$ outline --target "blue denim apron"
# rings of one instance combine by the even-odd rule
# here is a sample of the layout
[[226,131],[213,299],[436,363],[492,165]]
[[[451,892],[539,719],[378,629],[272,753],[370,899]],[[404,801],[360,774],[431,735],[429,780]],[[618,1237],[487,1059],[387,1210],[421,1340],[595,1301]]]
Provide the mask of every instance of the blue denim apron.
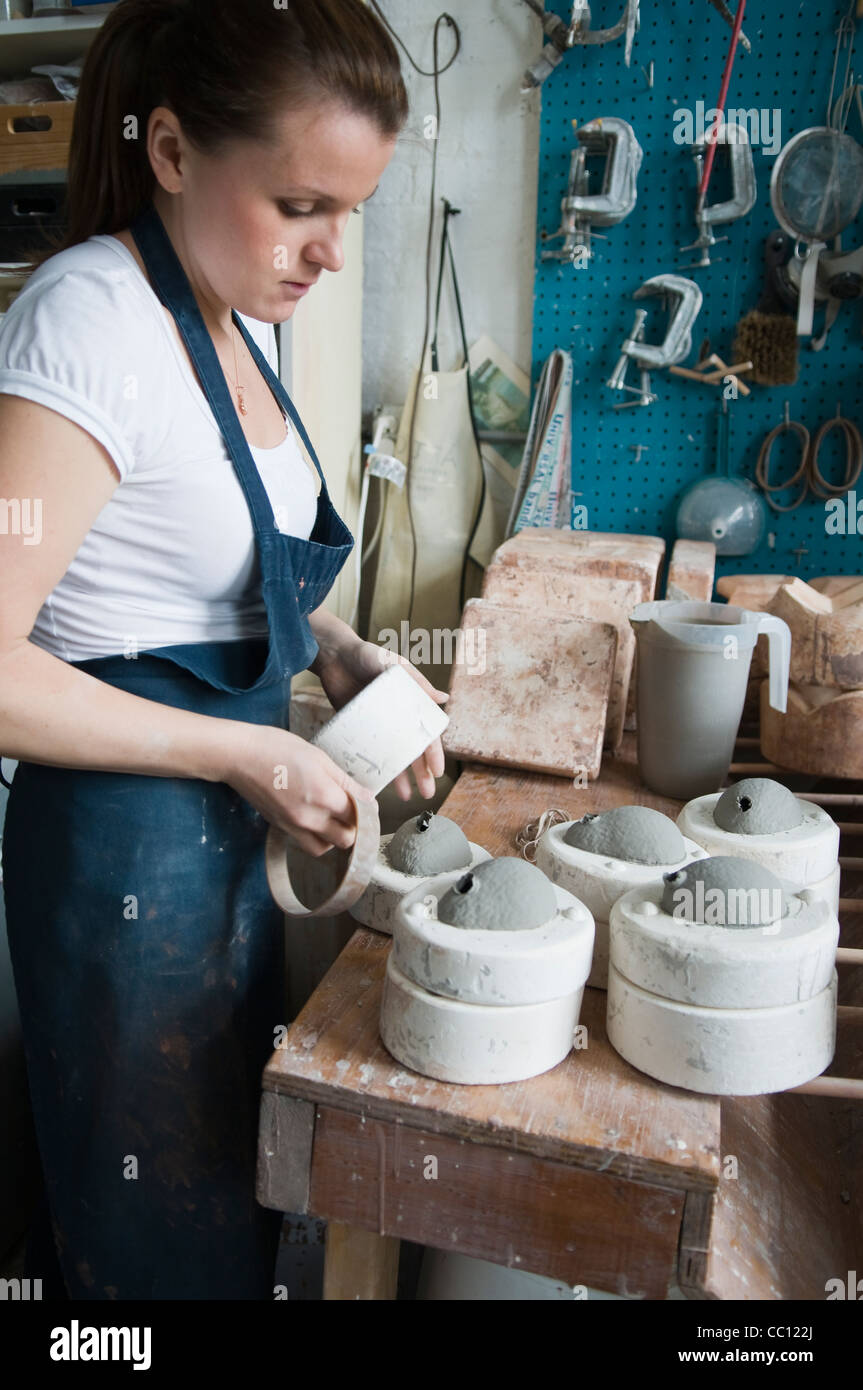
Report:
[[[284,1017],[284,923],[268,892],[264,864],[265,820],[224,783],[51,768],[21,762],[9,798],[3,846],[8,936],[21,1017],[33,1111],[50,1222],[65,1288],[72,1299],[271,1299],[281,1215],[258,1206],[254,1196],[260,1077]],[[322,478],[316,520],[309,541],[280,533],[197,303],[160,217],[152,204],[131,226],[155,291],[177,321],[227,446],[252,516],[269,639],[179,645],[73,663],[97,678],[147,699],[208,715],[288,728],[290,677],[307,667],[318,649],[306,616],[324,600],[352,548],[353,538],[333,508],[318,460],[293,404],[236,314],[233,319],[274,395],[290,416]],[[29,1258],[31,1276],[50,1278]]]

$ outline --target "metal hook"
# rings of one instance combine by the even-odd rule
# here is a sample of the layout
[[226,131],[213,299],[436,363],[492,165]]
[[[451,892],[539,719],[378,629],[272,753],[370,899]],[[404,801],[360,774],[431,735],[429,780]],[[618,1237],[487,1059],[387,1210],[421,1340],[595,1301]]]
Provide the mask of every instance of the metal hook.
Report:
[[790,425],[790,417],[789,402],[786,400],[784,404],[784,424],[787,429]]

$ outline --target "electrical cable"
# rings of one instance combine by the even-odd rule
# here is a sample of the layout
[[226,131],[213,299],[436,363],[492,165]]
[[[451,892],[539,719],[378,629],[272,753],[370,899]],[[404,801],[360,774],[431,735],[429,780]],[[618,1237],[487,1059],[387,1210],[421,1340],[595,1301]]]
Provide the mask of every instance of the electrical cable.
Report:
[[[803,423],[786,419],[767,434],[761,445],[755,469],[756,480],[764,492],[766,501],[775,512],[788,512],[797,508],[811,490],[814,496],[824,499],[844,496],[854,487],[863,471],[863,437],[855,424],[837,411],[837,415],[820,426],[813,440]],[[786,432],[795,433],[801,442],[801,463],[791,477],[772,484],[769,479],[772,445]],[[827,435],[834,429],[840,429],[844,436],[846,448],[844,475],[841,483],[831,484],[824,477],[818,463],[820,449]],[[787,506],[773,500],[771,493],[784,491],[802,482],[800,494]]]
[[[810,442],[809,432],[803,424],[797,421],[783,420],[768,433],[762,443],[757,460],[755,472],[757,482],[764,492],[766,501],[773,510],[779,512],[788,512],[797,508],[807,495],[809,489],[807,466]],[[795,433],[801,442],[801,463],[790,479],[777,483],[771,484],[769,480],[770,458],[773,445],[785,432]],[[800,494],[794,501],[787,505],[783,505],[773,500],[769,493],[783,491],[793,486],[802,479],[803,484]]]
[[435,65],[431,73],[419,67],[396,31],[389,23],[375,0],[366,1],[376,13],[393,38],[404,51],[409,61],[419,75],[437,78],[449,69],[460,51],[461,41],[461,36],[459,27],[455,20],[447,13],[440,15],[436,24],[443,20],[448,21],[455,32],[456,47],[448,63],[442,68],[438,68],[435,53]]
[[[863,439],[856,425],[850,420],[838,414],[820,426],[812,442],[808,457],[808,481],[811,491],[822,499],[843,496],[855,486],[863,469]],[[818,466],[818,453],[824,439],[829,432],[837,427],[843,431],[846,445],[845,476],[842,484],[834,485],[826,481]]]

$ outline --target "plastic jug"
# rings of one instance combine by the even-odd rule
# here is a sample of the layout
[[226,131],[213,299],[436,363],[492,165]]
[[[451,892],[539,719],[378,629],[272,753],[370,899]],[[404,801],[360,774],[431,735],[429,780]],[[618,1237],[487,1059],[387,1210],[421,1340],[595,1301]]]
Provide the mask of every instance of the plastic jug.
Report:
[[782,713],[786,710],[791,642],[790,629],[781,618],[720,603],[689,601],[655,601],[640,604],[629,616],[637,638],[637,717],[639,770],[644,783],[655,792],[685,800],[720,789],[730,766],[744,703],[752,653],[760,632],[769,635],[769,703]]

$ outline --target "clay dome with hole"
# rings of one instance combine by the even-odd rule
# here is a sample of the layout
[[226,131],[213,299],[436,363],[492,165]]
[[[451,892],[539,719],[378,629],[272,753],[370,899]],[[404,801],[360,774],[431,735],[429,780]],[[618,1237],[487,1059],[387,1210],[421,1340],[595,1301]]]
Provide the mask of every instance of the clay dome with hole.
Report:
[[424,877],[469,866],[472,859],[471,845],[460,826],[447,817],[424,811],[404,822],[391,837],[386,848],[386,855],[391,865],[402,873]]
[[557,899],[553,885],[542,871],[523,859],[505,856],[480,863],[458,879],[440,900],[438,915],[442,923],[471,930],[518,931],[541,927],[554,918],[557,912]]
[[788,912],[786,885],[767,868],[752,861],[730,856],[716,856],[699,860],[665,875],[660,907],[670,916],[699,924],[746,928],[768,926]]
[[716,825],[729,833],[752,835],[769,835],[796,828],[803,823],[803,812],[795,795],[779,782],[768,778],[747,778],[726,789],[715,805],[713,816]]
[[672,820],[658,811],[642,806],[619,806],[597,815],[588,814],[570,825],[562,838],[567,845],[608,858],[644,865],[679,864],[686,856],[687,850],[683,835]]

